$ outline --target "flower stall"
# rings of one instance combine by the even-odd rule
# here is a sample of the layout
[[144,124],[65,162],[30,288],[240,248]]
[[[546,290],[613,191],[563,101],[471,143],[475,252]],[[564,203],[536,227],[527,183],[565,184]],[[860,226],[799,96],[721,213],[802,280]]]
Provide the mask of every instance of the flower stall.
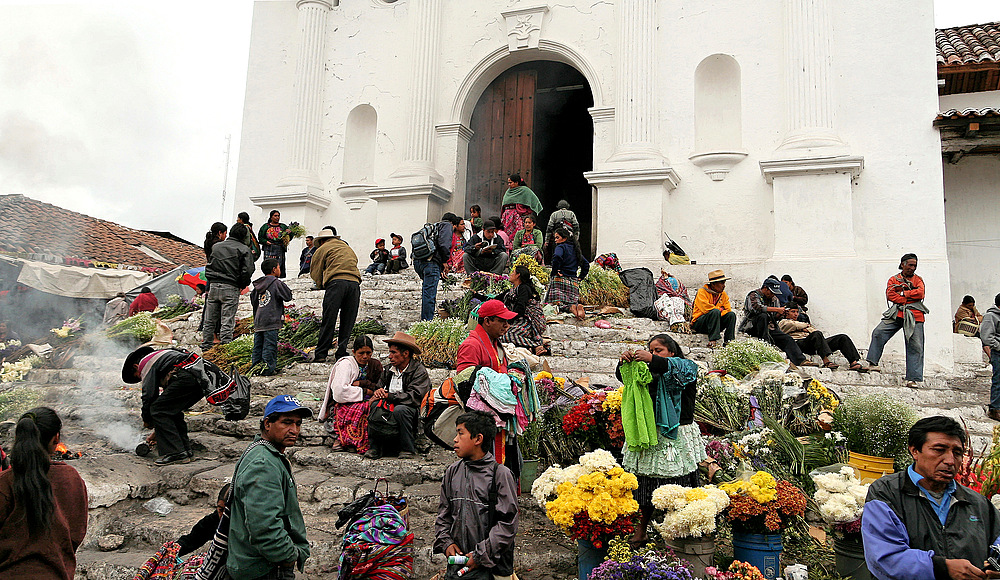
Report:
[[663,520],[653,522],[653,526],[671,549],[682,554],[690,562],[694,575],[700,577],[704,576],[706,568],[712,566],[715,552],[715,535],[718,517],[731,504],[728,494],[718,487],[711,485],[695,488],[688,488],[678,485],[667,484],[660,487],[653,491],[652,500],[654,507],[663,513]]

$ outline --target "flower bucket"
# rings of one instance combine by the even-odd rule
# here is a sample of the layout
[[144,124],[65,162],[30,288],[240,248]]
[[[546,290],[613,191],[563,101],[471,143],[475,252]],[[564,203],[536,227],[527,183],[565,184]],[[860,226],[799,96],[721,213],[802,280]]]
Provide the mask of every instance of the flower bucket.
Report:
[[778,577],[780,570],[780,558],[783,548],[780,534],[750,534],[733,532],[732,539],[734,558],[757,567],[767,580],[774,580]]
[[594,568],[598,567],[606,559],[608,552],[606,545],[602,548],[596,548],[591,542],[581,539],[577,540],[578,550],[578,576],[579,580],[586,580]]
[[538,470],[539,460],[535,459],[526,459],[522,461],[522,465],[519,477],[521,493],[526,493],[530,494],[533,484],[538,474]]
[[859,540],[848,540],[838,539],[833,542],[833,547],[835,554],[837,575],[847,578],[853,578],[856,580],[871,580],[872,576],[867,566],[865,559],[863,542]]
[[700,578],[705,578],[705,568],[713,565],[714,554],[716,550],[715,539],[711,536],[699,538],[678,538],[666,540],[666,545],[680,557],[686,560],[690,563],[693,577]]
[[862,454],[851,451],[849,454],[849,459],[848,464],[855,468],[862,483],[869,483],[883,476],[894,472],[894,460],[891,458],[884,458]]

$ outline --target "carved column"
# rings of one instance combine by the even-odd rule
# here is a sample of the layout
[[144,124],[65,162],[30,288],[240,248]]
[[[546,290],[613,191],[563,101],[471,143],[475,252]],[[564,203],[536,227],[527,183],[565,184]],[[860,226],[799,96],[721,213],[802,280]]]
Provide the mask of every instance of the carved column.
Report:
[[408,131],[404,152],[404,163],[391,177],[396,178],[419,178],[423,181],[440,182],[442,178],[433,167],[433,153],[435,130],[433,115],[435,88],[435,75],[438,69],[440,33],[441,0],[420,0],[409,5],[413,20],[411,39],[412,70],[408,98],[411,107],[409,115]]
[[789,149],[844,146],[834,129],[833,99],[830,84],[832,64],[831,35],[832,29],[829,4],[829,0],[785,0],[786,52],[788,132],[780,148]]
[[616,150],[610,161],[635,161],[662,160],[663,156],[656,147],[655,36],[656,31],[655,12],[655,0],[620,0],[617,13],[618,27],[618,48],[615,121],[616,137]]
[[283,178],[277,183],[280,188],[309,189],[314,188],[322,192],[323,186],[318,174],[318,154],[322,124],[323,86],[324,63],[327,15],[337,0],[297,0],[298,22],[300,34],[299,51],[296,73],[294,120],[288,142],[288,167]]

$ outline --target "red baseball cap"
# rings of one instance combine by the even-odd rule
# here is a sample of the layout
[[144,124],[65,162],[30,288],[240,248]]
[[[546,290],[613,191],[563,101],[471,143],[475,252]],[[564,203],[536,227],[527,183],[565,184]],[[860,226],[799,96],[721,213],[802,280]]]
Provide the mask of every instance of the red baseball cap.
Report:
[[498,316],[504,319],[509,320],[517,316],[518,314],[507,309],[502,301],[495,299],[487,301],[481,305],[478,311],[478,316],[480,319],[491,316]]

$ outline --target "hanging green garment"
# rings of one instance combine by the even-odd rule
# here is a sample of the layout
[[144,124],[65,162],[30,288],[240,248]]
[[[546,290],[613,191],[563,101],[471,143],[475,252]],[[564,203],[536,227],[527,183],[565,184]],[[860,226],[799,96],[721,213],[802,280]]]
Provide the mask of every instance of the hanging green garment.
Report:
[[621,364],[619,371],[624,385],[621,411],[623,428],[628,448],[634,450],[641,450],[657,445],[657,432],[652,399],[648,387],[653,378],[646,363],[639,361],[632,361]]

